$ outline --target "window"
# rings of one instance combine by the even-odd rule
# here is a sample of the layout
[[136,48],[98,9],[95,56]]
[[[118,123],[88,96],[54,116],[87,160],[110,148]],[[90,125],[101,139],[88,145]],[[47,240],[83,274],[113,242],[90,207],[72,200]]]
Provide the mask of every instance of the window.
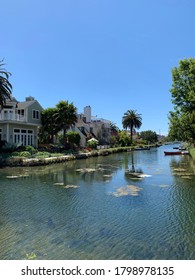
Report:
[[33,119],[39,119],[40,118],[40,114],[38,110],[34,110],[32,111],[33,113]]
[[22,145],[26,146],[30,145],[34,145],[34,135],[33,130],[21,129],[14,129],[14,143],[22,143]]
[[18,114],[22,116],[24,116],[24,109],[18,109],[17,111],[17,115]]

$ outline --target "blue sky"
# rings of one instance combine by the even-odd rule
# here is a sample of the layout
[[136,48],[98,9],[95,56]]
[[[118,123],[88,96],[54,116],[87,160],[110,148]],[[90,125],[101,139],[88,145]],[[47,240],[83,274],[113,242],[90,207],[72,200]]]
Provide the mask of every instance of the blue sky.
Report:
[[13,94],[19,101],[23,101],[27,95],[34,96],[44,108],[53,107],[61,100],[67,100],[72,103],[78,108],[78,112],[82,112],[84,106],[88,105],[92,106],[92,114],[112,121],[122,128],[122,117],[128,109],[137,110],[142,116],[142,126],[140,131],[149,129],[165,135],[168,130],[168,113],[172,108],[170,91],[172,80],[171,69],[177,65],[180,59],[194,57],[195,39],[194,33],[195,19],[194,15],[195,4],[193,0],[66,0],[1,0],[1,15],[0,19],[1,27],[0,57],[6,64],[6,69],[12,73],[10,80],[13,86]]

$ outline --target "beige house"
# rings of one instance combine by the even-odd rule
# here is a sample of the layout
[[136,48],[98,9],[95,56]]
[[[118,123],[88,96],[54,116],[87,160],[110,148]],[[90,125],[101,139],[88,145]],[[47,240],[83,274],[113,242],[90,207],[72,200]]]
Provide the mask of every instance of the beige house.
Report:
[[13,97],[11,101],[7,101],[5,106],[0,112],[0,140],[4,140],[11,144],[21,144],[25,146],[30,145],[37,147],[38,145],[38,129],[41,125],[41,112],[43,109],[39,103],[32,97],[26,97],[26,100],[23,102],[19,102]]
[[81,137],[80,145],[83,147],[87,147],[87,142],[90,138],[94,138],[98,140],[100,145],[108,145],[110,142],[110,138],[111,134],[110,129],[110,121],[101,118],[93,117],[92,118],[91,112],[91,108],[90,106],[86,106],[83,113],[77,114],[77,123],[70,130],[74,131],[79,133]]

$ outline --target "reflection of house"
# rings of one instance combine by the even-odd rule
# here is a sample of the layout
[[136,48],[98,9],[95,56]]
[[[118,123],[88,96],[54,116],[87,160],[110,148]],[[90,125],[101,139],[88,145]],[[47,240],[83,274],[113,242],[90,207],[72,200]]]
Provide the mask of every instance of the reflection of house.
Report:
[[12,144],[16,144],[20,143],[23,145],[31,145],[37,147],[38,145],[38,129],[41,124],[41,112],[43,109],[39,103],[32,97],[27,97],[24,102],[19,102],[13,97],[11,101],[7,101],[5,106],[0,112],[0,140],[5,140]]
[[87,142],[90,138],[94,138],[98,140],[100,145],[110,144],[110,136],[111,132],[110,125],[111,122],[107,120],[101,119],[96,118],[98,117],[92,117],[91,114],[91,107],[87,105],[84,109],[84,113],[79,114],[77,115],[78,119],[76,124],[75,125],[71,130],[72,130],[79,133],[81,137],[81,139],[80,146],[85,147]]

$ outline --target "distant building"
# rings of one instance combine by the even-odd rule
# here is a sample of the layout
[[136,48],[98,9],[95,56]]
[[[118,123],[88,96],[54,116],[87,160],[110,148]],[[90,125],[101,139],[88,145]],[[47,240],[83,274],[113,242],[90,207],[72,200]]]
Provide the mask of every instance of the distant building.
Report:
[[86,106],[83,113],[77,114],[77,118],[78,118],[77,122],[70,130],[80,133],[81,139],[80,143],[83,148],[87,145],[87,141],[92,138],[94,138],[98,140],[100,145],[107,145],[110,143],[111,131],[111,122],[102,118],[93,117],[91,113],[91,108],[90,106]]
[[[37,100],[33,97],[29,96],[22,102],[17,101],[14,97],[9,101],[8,99],[4,107],[0,112],[0,140],[4,140],[11,144],[20,144],[26,146],[31,145],[38,148],[38,132],[41,125],[41,113],[43,109]],[[91,110],[91,106],[85,106],[82,114],[77,114],[77,123],[69,129],[79,133],[81,137],[80,145],[85,148],[89,139],[94,138],[98,140],[100,145],[107,145],[110,143],[111,129],[111,122],[102,118],[92,117]]]
[[166,137],[167,136],[161,135],[158,134],[157,136],[158,138],[158,142],[159,142],[163,141]]

